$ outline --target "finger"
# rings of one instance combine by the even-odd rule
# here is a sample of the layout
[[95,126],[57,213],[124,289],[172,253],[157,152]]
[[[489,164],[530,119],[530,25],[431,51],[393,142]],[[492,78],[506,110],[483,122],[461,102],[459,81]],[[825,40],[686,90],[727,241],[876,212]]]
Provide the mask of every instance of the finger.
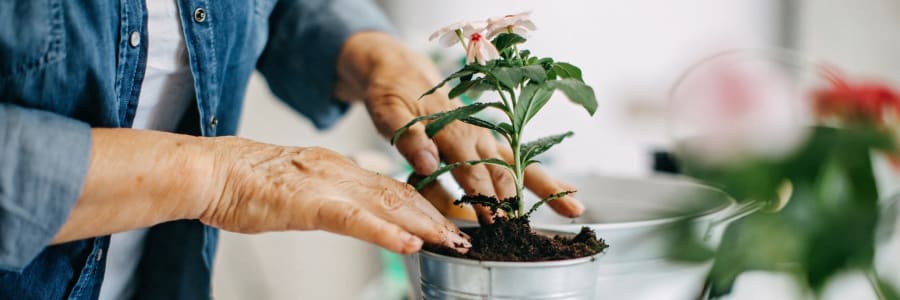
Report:
[[[413,167],[414,171],[419,174],[427,175],[435,171],[439,166],[438,148],[427,135],[422,124],[416,124],[408,129],[397,141],[396,148]],[[395,132],[416,117],[413,113],[414,109],[410,107],[400,96],[388,95],[375,99],[366,102],[368,110],[373,121],[381,134],[388,139],[392,138]]]
[[[537,165],[531,165],[526,168],[525,172],[524,185],[533,193],[542,199],[556,193],[567,191],[575,191],[577,187],[564,183],[553,178]],[[547,203],[555,212],[563,216],[572,218],[580,216],[584,211],[584,206],[571,194]],[[502,157],[508,161],[513,161],[512,151],[505,147],[500,147],[499,151]]]
[[381,201],[371,202],[379,204],[371,210],[377,215],[424,239],[428,244],[441,245],[454,249],[462,253],[467,252],[471,245],[458,228],[439,214],[435,209],[410,186],[395,181],[369,193]]
[[[498,200],[504,200],[516,196],[516,187],[514,178],[508,169],[499,165],[488,164],[486,167],[490,174],[494,190],[496,192]],[[502,157],[499,152],[496,146],[498,144],[491,141],[481,143],[478,145],[486,145],[478,147],[478,150],[482,158],[498,158]]]
[[[556,180],[536,165],[526,167],[524,183],[527,188],[542,199],[554,194],[566,191],[577,191],[576,187],[566,183]],[[584,207],[581,202],[575,199],[573,194],[568,195],[548,202],[547,203],[554,211],[563,216],[574,218],[580,216],[584,211]]]
[[422,124],[418,124],[412,127],[399,138],[396,144],[397,149],[412,166],[414,171],[418,174],[425,175],[429,175],[438,169],[439,165],[439,159],[437,146],[434,143],[427,135]]
[[[461,166],[451,171],[452,174],[463,189],[466,195],[474,196],[475,195],[496,196],[493,190],[493,185],[490,179],[490,173],[484,165],[477,165],[473,166]],[[493,223],[494,214],[489,207],[475,203],[473,207],[481,224],[489,224]]]
[[[467,221],[477,221],[477,216],[474,210],[469,207],[459,206],[455,203],[457,198],[443,186],[440,181],[434,181],[417,190],[429,203],[431,207],[435,208],[442,217],[451,218]],[[407,183],[414,186],[426,177],[412,173],[407,180]]]
[[437,181],[433,182],[421,190],[416,191],[412,184],[423,177],[419,175],[411,175],[406,184],[388,177],[380,176],[382,179],[401,185],[400,189],[413,194],[408,198],[421,199],[425,201],[414,200],[410,203],[434,220],[442,223],[449,228],[459,231],[465,236],[454,223],[447,219],[441,211],[427,197],[429,190],[433,196],[438,197],[436,200],[450,205],[454,202],[453,196],[448,193]]
[[423,240],[398,226],[382,219],[356,205],[338,201],[325,201],[318,209],[316,216],[317,224],[320,229],[335,233],[349,236],[372,243],[394,252],[402,254],[410,254],[419,251],[423,244]]

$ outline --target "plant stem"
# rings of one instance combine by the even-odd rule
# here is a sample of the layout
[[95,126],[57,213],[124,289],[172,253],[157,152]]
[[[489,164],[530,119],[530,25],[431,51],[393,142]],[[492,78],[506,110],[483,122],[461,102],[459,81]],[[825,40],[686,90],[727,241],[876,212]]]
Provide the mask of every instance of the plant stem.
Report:
[[[514,56],[519,59],[521,59],[520,55],[519,54],[518,45],[514,43],[513,48],[514,52]],[[507,32],[511,34],[515,33],[514,32],[511,25],[508,27],[507,28]]]
[[874,292],[879,300],[883,300],[887,299],[881,287],[880,281],[873,267],[864,269],[865,276],[873,289]]
[[[509,101],[503,92],[503,91],[499,85],[499,83],[495,83],[495,85],[496,89],[502,100],[504,104],[508,109],[509,111],[513,111],[514,108]],[[510,114],[510,120],[512,123],[512,117]]]
[[524,171],[523,164],[520,159],[521,155],[521,142],[518,134],[513,140],[512,146],[514,161],[514,166],[513,164],[515,175],[516,193],[518,204],[518,212],[516,213],[516,217],[524,216],[525,212],[525,205],[523,195],[524,175]]
[[[524,124],[521,126],[516,126],[514,129],[515,132],[510,145],[513,152],[513,165],[516,190],[516,195],[518,203],[518,210],[516,213],[515,217],[522,217],[525,213],[525,204],[523,195],[524,179],[524,163],[521,158],[521,137],[524,130]],[[515,92],[513,89],[508,89],[512,106],[510,110],[513,112],[517,103]],[[511,122],[515,124],[511,118]]]
[[462,47],[463,47],[464,51],[468,51],[468,48],[466,43],[462,35],[462,31],[460,29],[456,29],[458,30],[455,30],[456,35],[458,38]]

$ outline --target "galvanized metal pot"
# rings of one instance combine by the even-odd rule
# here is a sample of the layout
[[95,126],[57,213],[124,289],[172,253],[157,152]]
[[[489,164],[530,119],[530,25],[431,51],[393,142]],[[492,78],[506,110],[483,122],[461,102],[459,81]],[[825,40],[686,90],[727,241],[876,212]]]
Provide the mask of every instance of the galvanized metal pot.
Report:
[[[592,283],[597,294],[583,298],[559,298],[564,299],[697,299],[712,263],[686,264],[671,259],[671,240],[678,237],[678,223],[687,219],[702,233],[711,248],[715,249],[729,222],[753,212],[756,208],[738,204],[727,195],[716,189],[702,185],[684,178],[654,176],[642,178],[632,178],[585,174],[563,176],[566,181],[578,187],[578,198],[582,200],[587,209],[584,216],[574,220],[557,216],[548,209],[539,210],[532,218],[532,228],[575,233],[584,225],[594,229],[611,247],[590,264],[598,265]],[[437,298],[423,295],[419,282],[435,283],[437,275],[420,276],[418,272],[425,272],[426,267],[419,268],[420,262],[437,260],[433,254],[419,254],[405,257],[414,299],[518,299],[545,299],[524,297],[519,298],[457,297]],[[534,283],[523,278],[518,286],[551,287],[540,284],[552,280],[581,281],[585,278],[567,271],[565,276],[533,276]],[[458,191],[451,179],[443,183],[448,191]],[[453,219],[460,226],[475,226],[477,223]],[[460,272],[455,275],[446,272],[443,276],[475,276]],[[484,262],[484,268],[492,268],[491,262]],[[455,194],[447,197],[454,198],[461,195]]]
[[553,299],[580,300],[594,299],[596,293],[596,280],[600,266],[597,259],[602,253],[593,256],[567,260],[534,262],[511,262],[481,261],[451,257],[424,251],[418,255],[422,297],[429,300],[496,299],[546,300]]

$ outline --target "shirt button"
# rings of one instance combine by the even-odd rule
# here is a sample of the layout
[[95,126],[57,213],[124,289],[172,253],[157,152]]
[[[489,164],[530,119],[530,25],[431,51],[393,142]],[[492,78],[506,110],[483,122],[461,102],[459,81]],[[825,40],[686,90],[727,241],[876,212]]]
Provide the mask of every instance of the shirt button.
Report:
[[214,116],[210,118],[210,125],[213,129],[214,128],[216,127],[218,123],[218,119]]
[[205,21],[206,17],[206,12],[204,8],[196,8],[193,14],[195,22],[199,23],[203,23]]
[[102,260],[103,250],[104,249],[98,249],[98,251],[96,255],[96,261],[98,261],[98,262]]
[[129,42],[132,47],[138,47],[140,44],[141,36],[140,38],[140,33],[136,31],[132,32],[131,31]]

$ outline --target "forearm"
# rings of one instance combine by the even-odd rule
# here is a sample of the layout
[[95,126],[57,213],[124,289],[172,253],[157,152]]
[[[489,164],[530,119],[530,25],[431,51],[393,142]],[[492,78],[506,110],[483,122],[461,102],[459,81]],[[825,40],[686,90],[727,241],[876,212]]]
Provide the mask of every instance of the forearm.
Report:
[[81,195],[67,220],[52,241],[53,244],[145,227],[172,220],[198,218],[208,201],[215,181],[213,157],[202,138],[160,132],[125,129],[92,129],[92,147],[88,171]]

